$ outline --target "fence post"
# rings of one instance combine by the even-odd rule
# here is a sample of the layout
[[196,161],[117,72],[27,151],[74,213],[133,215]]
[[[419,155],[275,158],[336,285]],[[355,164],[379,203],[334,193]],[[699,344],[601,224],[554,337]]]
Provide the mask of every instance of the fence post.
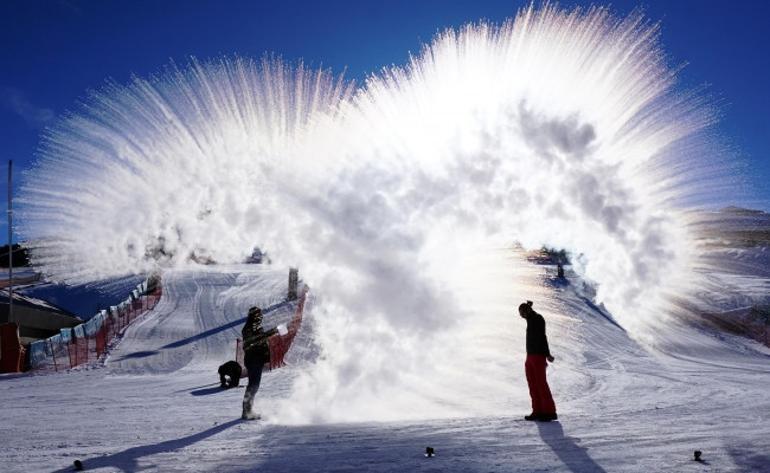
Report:
[[54,349],[52,340],[49,337],[48,343],[49,341],[49,346],[51,350],[54,366],[56,372],[58,372],[58,368],[57,364],[55,351]]
[[79,365],[78,360],[78,355],[79,355],[78,351],[77,340],[74,331],[72,331],[70,342],[70,346],[72,350],[71,355],[74,351],[74,365],[72,361],[73,359],[72,354],[70,357],[70,368],[73,368]]
[[292,301],[297,299],[298,279],[298,268],[290,268],[289,271],[288,287],[287,300]]

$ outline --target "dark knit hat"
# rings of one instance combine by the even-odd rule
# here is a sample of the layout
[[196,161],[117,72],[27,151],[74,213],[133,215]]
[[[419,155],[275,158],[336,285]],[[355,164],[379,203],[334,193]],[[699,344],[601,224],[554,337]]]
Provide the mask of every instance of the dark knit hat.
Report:
[[528,300],[524,303],[520,304],[519,309],[520,313],[528,313],[533,310],[532,308],[533,302]]

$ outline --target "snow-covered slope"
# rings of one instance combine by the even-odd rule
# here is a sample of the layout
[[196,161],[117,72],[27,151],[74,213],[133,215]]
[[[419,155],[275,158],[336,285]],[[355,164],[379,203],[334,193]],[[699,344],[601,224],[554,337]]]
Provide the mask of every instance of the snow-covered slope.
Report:
[[[662,343],[653,350],[637,343],[600,308],[588,301],[575,284],[550,284],[554,297],[542,307],[556,361],[549,373],[561,421],[547,424],[523,422],[522,415],[529,412],[523,369],[523,347],[509,347],[521,355],[522,365],[511,366],[511,396],[498,416],[400,422],[285,426],[268,416],[264,422],[239,422],[242,389],[222,391],[217,387],[216,366],[231,357],[246,309],[252,305],[270,306],[283,299],[287,272],[254,265],[170,272],[164,276],[164,296],[152,315],[129,329],[104,366],[44,376],[6,376],[0,379],[0,393],[6,406],[0,428],[0,449],[4,471],[69,471],[75,458],[83,461],[88,471],[288,471],[570,471],[574,472],[705,471],[770,471],[770,356],[765,348],[746,340],[673,325],[660,327]],[[287,398],[296,372],[291,367],[265,373],[256,408],[268,413],[276,401]],[[266,326],[288,317],[292,308],[282,305],[267,318]],[[704,464],[690,460],[695,449],[703,450]],[[437,456],[428,460],[423,455],[426,445],[435,448]],[[524,331],[523,321],[517,320],[512,327]]]
[[[130,328],[123,342],[111,353],[107,365],[112,374],[153,374],[170,373],[185,369],[215,372],[217,367],[235,355],[235,339],[239,337],[248,308],[256,305],[267,308],[277,305],[285,298],[287,287],[287,272],[268,269],[255,265],[228,269],[209,267],[198,271],[182,272],[169,272],[164,277],[164,296],[154,310],[153,316]],[[277,314],[274,310],[266,320],[266,324],[275,324]],[[290,308],[282,306],[279,311],[283,313]]]

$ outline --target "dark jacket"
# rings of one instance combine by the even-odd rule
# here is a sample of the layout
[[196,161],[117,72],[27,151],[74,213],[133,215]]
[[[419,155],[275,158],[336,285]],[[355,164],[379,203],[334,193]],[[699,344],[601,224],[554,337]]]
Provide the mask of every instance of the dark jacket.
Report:
[[219,366],[218,371],[219,376],[230,376],[232,380],[240,379],[241,375],[242,369],[240,365],[237,361],[231,360]]
[[258,357],[262,359],[266,362],[270,360],[270,354],[268,342],[268,337],[278,333],[276,328],[266,331],[262,330],[261,319],[255,318],[251,320],[248,319],[242,330],[244,355],[248,357]]
[[526,348],[528,354],[533,354],[551,356],[546,335],[546,326],[544,318],[539,314],[532,309],[526,319],[527,323]]

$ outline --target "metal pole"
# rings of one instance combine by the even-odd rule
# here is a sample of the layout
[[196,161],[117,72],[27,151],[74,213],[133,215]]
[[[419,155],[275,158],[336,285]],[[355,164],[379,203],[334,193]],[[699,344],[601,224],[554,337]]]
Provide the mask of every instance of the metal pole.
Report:
[[15,322],[13,314],[13,269],[12,258],[13,254],[12,249],[12,160],[9,160],[8,165],[8,243],[8,258],[9,260],[8,265],[9,283],[8,287],[9,303],[9,313],[8,318],[9,322]]

